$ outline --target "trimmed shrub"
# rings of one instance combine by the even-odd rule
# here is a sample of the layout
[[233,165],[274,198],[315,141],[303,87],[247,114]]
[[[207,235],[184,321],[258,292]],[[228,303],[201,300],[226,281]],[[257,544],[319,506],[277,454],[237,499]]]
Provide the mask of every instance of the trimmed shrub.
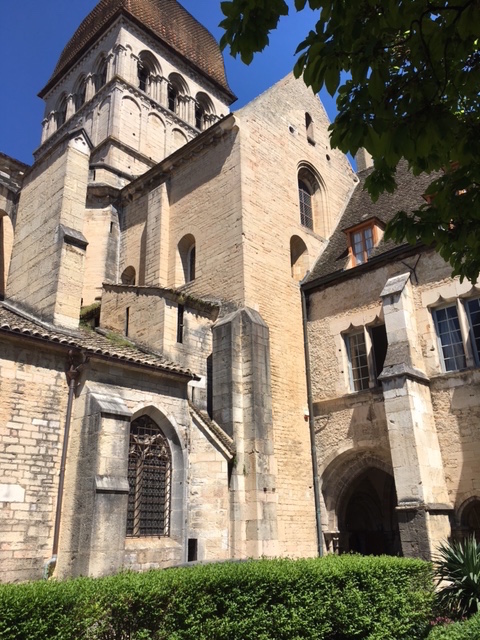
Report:
[[84,578],[61,583],[54,581],[0,586],[0,637],[4,640],[325,640],[414,640],[426,637],[433,601],[431,566],[421,561],[386,557],[329,556],[314,560],[268,560],[215,564],[137,574],[129,572],[97,580]]
[[428,640],[480,640],[480,614],[477,614],[467,621],[461,622],[456,622],[441,626],[435,627],[428,636]]

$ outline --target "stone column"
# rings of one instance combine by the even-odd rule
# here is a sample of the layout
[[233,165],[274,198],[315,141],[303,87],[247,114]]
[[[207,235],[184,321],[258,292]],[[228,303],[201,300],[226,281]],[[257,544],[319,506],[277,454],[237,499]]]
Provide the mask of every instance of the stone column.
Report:
[[263,555],[276,555],[278,537],[277,524],[276,466],[273,447],[269,342],[269,330],[259,313],[249,308],[243,308],[218,320],[213,329],[213,417],[235,441],[237,457],[231,480],[232,509],[231,524],[231,547],[233,557],[259,557]]
[[66,116],[66,120],[70,119],[74,114],[75,112],[75,97],[73,94],[69,94],[67,98]]
[[93,74],[89,74],[86,79],[86,83],[85,102],[87,102],[93,98],[95,94],[95,85],[94,78]]
[[445,541],[450,534],[449,515],[452,507],[449,501],[439,443],[435,423],[428,379],[423,369],[423,358],[418,337],[412,288],[408,273],[389,279],[382,293],[388,348],[383,371],[379,378],[382,382],[398,505],[398,513],[401,541],[404,555],[431,559],[440,543]]

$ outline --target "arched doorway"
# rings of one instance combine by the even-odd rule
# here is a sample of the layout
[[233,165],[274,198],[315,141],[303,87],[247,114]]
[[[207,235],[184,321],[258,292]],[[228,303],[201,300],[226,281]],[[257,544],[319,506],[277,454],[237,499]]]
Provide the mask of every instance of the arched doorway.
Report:
[[343,496],[339,508],[340,552],[356,552],[366,555],[402,555],[396,507],[397,503],[394,479],[389,473],[377,468],[369,468],[351,482]]

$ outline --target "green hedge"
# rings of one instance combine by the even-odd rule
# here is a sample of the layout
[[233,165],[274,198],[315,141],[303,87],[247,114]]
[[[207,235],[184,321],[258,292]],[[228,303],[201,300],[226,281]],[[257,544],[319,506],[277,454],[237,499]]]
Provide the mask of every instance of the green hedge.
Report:
[[441,626],[435,627],[428,636],[428,640],[480,640],[480,614],[477,614],[465,622],[457,622]]
[[386,557],[331,556],[315,560],[267,560],[217,564],[136,574],[130,572],[97,580],[84,578],[63,582],[54,581],[0,586],[0,639],[7,640],[296,640],[304,639],[329,640],[416,640],[426,636],[433,598],[431,565],[420,561]]

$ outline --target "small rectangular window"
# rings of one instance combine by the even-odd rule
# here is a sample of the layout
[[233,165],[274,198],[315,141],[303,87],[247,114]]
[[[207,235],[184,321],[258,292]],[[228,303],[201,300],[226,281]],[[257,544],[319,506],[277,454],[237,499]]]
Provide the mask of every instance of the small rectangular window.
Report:
[[189,562],[193,562],[198,560],[198,539],[193,538],[189,538],[188,541],[188,550],[187,561]]
[[129,333],[130,310],[130,307],[126,307],[125,312],[125,327],[124,332],[126,337],[128,337]]
[[179,304],[177,312],[177,343],[183,343],[184,333],[184,305]]
[[466,367],[466,358],[457,307],[454,303],[453,305],[434,310],[433,314],[434,318],[438,342],[443,365],[445,371],[457,371]]

